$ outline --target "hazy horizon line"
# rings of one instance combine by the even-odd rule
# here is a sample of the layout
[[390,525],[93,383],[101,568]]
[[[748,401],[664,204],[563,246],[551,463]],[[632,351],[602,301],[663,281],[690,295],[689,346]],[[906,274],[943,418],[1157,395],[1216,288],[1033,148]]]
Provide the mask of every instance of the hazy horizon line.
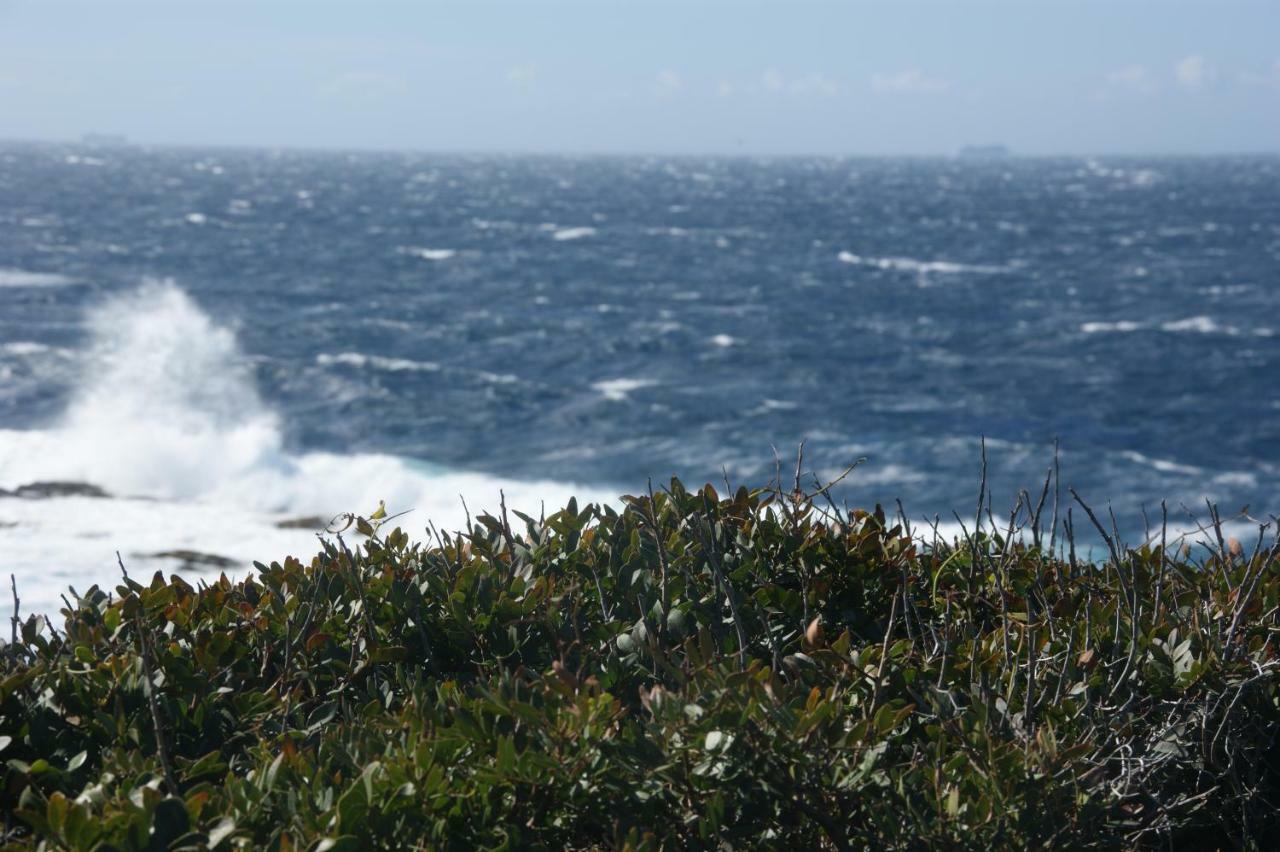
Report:
[[[572,149],[476,147],[472,149],[392,146],[388,147],[311,144],[145,141],[121,133],[87,132],[76,138],[41,138],[0,136],[0,145],[61,146],[79,145],[98,148],[255,151],[327,154],[342,154],[575,158],[703,158],[736,159],[946,159],[973,162],[997,162],[1013,159],[1058,159],[1104,157],[1123,158],[1187,159],[1236,157],[1249,158],[1280,157],[1280,148],[1275,150],[1159,151],[1019,151],[996,142],[976,143],[962,146],[950,152],[820,151],[793,150],[772,152],[740,150],[670,150]],[[1001,154],[965,156],[966,149],[1004,148]]]

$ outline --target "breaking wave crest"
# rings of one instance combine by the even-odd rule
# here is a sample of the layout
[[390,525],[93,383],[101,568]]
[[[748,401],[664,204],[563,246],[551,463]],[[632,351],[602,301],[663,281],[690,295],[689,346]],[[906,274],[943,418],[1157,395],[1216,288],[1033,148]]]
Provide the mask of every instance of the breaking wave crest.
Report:
[[[138,557],[182,548],[228,557],[240,565],[314,551],[316,524],[281,529],[280,522],[303,517],[326,519],[342,511],[370,512],[384,499],[390,512],[413,510],[401,524],[419,529],[431,521],[447,529],[463,526],[462,496],[473,507],[496,506],[501,488],[509,505],[537,515],[541,504],[560,505],[572,495],[589,500],[613,499],[614,494],[585,492],[566,483],[550,481],[508,481],[481,473],[449,470],[421,461],[378,453],[350,454],[294,451],[287,447],[282,420],[259,396],[250,364],[231,329],[214,321],[175,283],[154,281],[99,304],[85,318],[91,341],[68,405],[57,421],[39,430],[0,430],[0,490],[34,482],[84,483],[104,489],[113,499],[92,498],[81,492],[47,500],[0,499],[0,541],[27,601],[51,611],[66,584],[110,583],[115,576],[115,550]],[[382,359],[368,365],[389,370],[427,367]],[[357,359],[338,356],[335,361],[352,364]]]
[[858,255],[847,251],[840,251],[836,257],[840,262],[853,265],[861,265],[886,270],[913,273],[922,275],[935,274],[999,274],[1013,271],[1014,267],[1006,266],[977,264],[978,265],[939,260],[925,261],[907,257],[878,257]]

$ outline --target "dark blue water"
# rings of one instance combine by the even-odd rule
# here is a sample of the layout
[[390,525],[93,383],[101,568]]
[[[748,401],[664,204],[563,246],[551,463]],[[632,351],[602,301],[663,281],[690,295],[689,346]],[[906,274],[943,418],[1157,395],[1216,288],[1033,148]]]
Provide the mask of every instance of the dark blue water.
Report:
[[763,485],[802,439],[814,470],[830,476],[858,457],[868,458],[840,494],[853,505],[902,497],[912,514],[972,513],[985,434],[996,503],[1039,485],[1060,439],[1064,481],[1132,522],[1144,506],[1219,501],[1226,511],[1280,512],[1280,160],[1275,158],[946,160],[851,159],[540,158],[6,145],[0,153],[0,430],[39,431],[56,424],[85,378],[86,315],[146,279],[170,279],[217,325],[233,329],[261,399],[277,414],[287,451],[388,454],[503,477],[562,480],[632,491],[667,476]]

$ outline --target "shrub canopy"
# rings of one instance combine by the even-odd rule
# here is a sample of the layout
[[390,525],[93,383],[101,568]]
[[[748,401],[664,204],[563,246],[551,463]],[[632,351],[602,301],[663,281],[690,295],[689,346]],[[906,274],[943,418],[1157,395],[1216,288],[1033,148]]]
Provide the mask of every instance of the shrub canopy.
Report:
[[990,518],[960,541],[929,541],[882,513],[818,508],[824,494],[691,490],[674,481],[661,493],[623,500],[623,509],[573,504],[544,518],[481,515],[467,532],[414,543],[378,513],[326,538],[308,564],[291,558],[241,582],[125,581],[112,593],[94,587],[68,601],[64,624],[17,621],[0,682],[1,801],[8,843],[72,849],[255,848],[823,848],[1251,846],[1276,829],[1278,696],[1274,637],[1280,605],[1280,546],[1242,548],[1217,538],[1197,560],[1156,539],[1091,565],[1042,533],[1041,509],[1023,501],[1008,525]]

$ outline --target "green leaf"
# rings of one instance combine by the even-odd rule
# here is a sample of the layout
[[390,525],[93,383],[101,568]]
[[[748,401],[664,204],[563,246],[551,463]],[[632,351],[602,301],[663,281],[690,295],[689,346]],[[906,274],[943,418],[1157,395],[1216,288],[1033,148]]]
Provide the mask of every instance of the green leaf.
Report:
[[64,828],[69,808],[69,804],[64,794],[60,792],[55,792],[50,795],[46,810],[46,820],[50,828],[56,833],[62,833]]
[[370,660],[376,663],[399,662],[405,660],[408,655],[408,651],[406,647],[402,646],[381,646],[374,651],[370,656]]
[[372,777],[381,769],[381,763],[375,762],[368,766],[340,797],[337,806],[339,819],[338,828],[342,831],[359,831],[372,803]]
[[262,786],[263,790],[268,792],[273,789],[280,768],[284,758],[284,754],[282,753],[275,757],[264,774]]

